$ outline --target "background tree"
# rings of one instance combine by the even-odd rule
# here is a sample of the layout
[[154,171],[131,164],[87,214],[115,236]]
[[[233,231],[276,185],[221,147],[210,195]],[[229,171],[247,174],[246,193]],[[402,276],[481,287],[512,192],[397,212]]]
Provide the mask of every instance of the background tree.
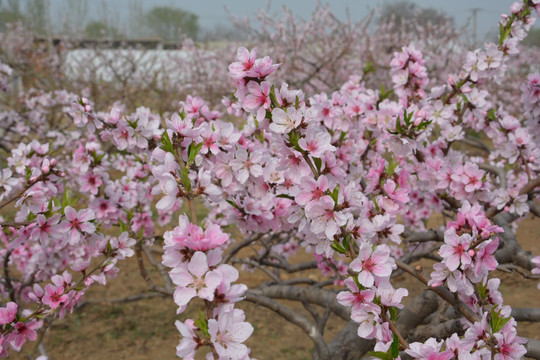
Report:
[[116,39],[126,37],[120,33],[118,29],[103,22],[94,20],[87,24],[84,31],[85,36],[92,38],[97,38],[106,37]]
[[7,24],[18,21],[24,19],[21,11],[19,2],[16,0],[9,0],[5,2],[0,0],[0,31],[5,31]]
[[156,7],[146,13],[143,17],[143,22],[151,34],[159,36],[164,40],[169,41],[179,40],[183,34],[184,35],[194,39],[197,37],[199,29],[198,16],[182,9],[168,7],[164,6],[165,7]]
[[540,28],[532,28],[527,36],[524,40],[523,43],[524,45],[535,46],[540,47]]
[[454,24],[454,19],[444,12],[431,8],[423,8],[409,1],[399,1],[385,4],[381,11],[379,18],[379,22],[387,22],[390,20],[394,20],[394,26],[399,27],[404,26],[407,31],[414,30],[415,26],[419,25],[422,26],[440,24]]

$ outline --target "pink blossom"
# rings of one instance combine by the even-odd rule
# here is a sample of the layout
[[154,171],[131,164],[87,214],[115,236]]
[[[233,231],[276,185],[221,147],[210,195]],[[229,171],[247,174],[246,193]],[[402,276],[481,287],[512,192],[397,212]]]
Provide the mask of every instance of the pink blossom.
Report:
[[351,307],[351,313],[355,313],[360,310],[371,311],[377,311],[378,308],[379,307],[372,302],[376,293],[372,290],[368,289],[364,290],[360,290],[356,284],[353,278],[349,277],[345,280],[345,284],[349,290],[338,293],[337,297],[337,301],[344,306]]
[[329,190],[327,177],[325,175],[321,175],[316,181],[311,177],[307,176],[302,178],[301,183],[301,187],[298,193],[295,198],[295,201],[300,205],[310,208],[317,204],[319,200],[326,197],[331,200],[330,196],[325,193]]
[[179,311],[182,312],[193,297],[197,296],[208,301],[212,301],[214,297],[214,291],[223,279],[219,272],[209,270],[206,254],[200,251],[196,251],[191,258],[188,264],[183,264],[171,270],[170,275],[173,282],[177,287],[174,293],[174,300],[179,307]]
[[32,238],[39,239],[42,244],[48,244],[49,238],[54,237],[58,237],[60,233],[59,225],[58,224],[60,220],[60,214],[56,214],[47,219],[43,214],[39,214],[36,219],[37,224],[34,228],[32,232]]
[[17,311],[18,307],[16,303],[12,302],[8,302],[5,308],[0,308],[0,325],[3,325],[8,324],[12,322],[16,319]]
[[200,345],[200,339],[194,331],[198,328],[194,325],[194,321],[192,319],[188,319],[183,323],[177,320],[175,324],[182,337],[182,339],[176,348],[176,355],[184,359],[191,359],[195,357],[196,351]]
[[243,321],[246,318],[241,310],[236,309],[228,311],[221,310],[216,320],[211,318],[208,322],[208,331],[211,337],[211,341],[220,357],[237,360],[243,359],[248,353],[248,348],[242,343],[250,337],[254,330],[252,325]]
[[256,51],[257,50],[253,49],[249,51],[244,47],[239,47],[237,51],[237,59],[240,60],[229,65],[229,70],[230,76],[236,79],[240,79],[246,76],[251,75],[251,71],[254,65],[256,57]]
[[394,260],[390,256],[390,248],[386,245],[379,245],[374,247],[368,243],[362,243],[360,247],[358,256],[350,265],[350,269],[358,273],[358,280],[360,284],[366,287],[371,287],[374,283],[376,279],[382,279],[387,278],[391,275],[392,271],[395,266]]
[[256,112],[256,117],[258,121],[262,121],[265,117],[266,110],[270,108],[270,98],[269,96],[270,88],[267,82],[263,81],[260,85],[254,81],[250,81],[247,85],[247,89],[249,93],[244,100],[244,108],[249,111],[253,111]]
[[311,227],[311,231],[315,234],[325,233],[327,239],[334,240],[334,235],[339,232],[340,227],[346,224],[347,218],[343,213],[334,210],[335,205],[333,200],[329,197],[324,197],[319,199],[318,203],[310,208],[310,215],[312,218]]
[[35,331],[41,327],[41,322],[34,320],[32,320],[25,323],[21,322],[17,322],[14,326],[15,331],[12,335],[10,339],[10,344],[12,348],[16,351],[20,351],[26,340],[33,341],[37,340],[37,332]]
[[58,227],[59,231],[67,233],[69,232],[69,243],[73,245],[77,244],[81,238],[82,233],[91,234],[95,232],[96,228],[94,224],[90,221],[95,220],[95,214],[93,210],[89,209],[84,209],[77,211],[70,206],[66,206],[64,210],[66,220],[62,221]]
[[50,306],[53,309],[55,309],[63,303],[67,301],[68,295],[64,293],[64,286],[55,286],[48,283],[45,287],[45,294],[42,299],[43,304]]
[[444,259],[446,265],[450,271],[456,270],[461,265],[465,268],[472,264],[471,256],[468,251],[473,240],[470,234],[462,234],[461,236],[457,235],[455,231],[451,230],[446,230],[444,238],[445,244],[441,246],[439,253]]
[[298,141],[299,147],[308,152],[311,156],[319,158],[323,156],[326,151],[335,151],[336,149],[331,143],[330,135],[326,132],[317,129],[313,127],[309,127],[307,131],[306,136]]
[[274,132],[282,134],[288,133],[299,126],[302,121],[303,111],[290,107],[285,110],[280,108],[276,108],[272,110],[272,121],[268,128]]

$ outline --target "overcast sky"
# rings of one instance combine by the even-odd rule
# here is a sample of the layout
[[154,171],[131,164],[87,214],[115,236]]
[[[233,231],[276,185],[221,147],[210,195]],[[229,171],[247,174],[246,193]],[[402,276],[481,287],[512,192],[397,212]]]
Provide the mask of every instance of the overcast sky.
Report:
[[[82,10],[87,19],[99,19],[106,12],[106,16],[121,28],[125,28],[130,12],[130,7],[139,7],[143,12],[157,6],[168,6],[181,8],[197,14],[199,18],[199,22],[203,28],[211,29],[217,24],[226,25],[230,23],[228,14],[224,7],[229,8],[232,13],[238,16],[245,16],[254,15],[259,8],[265,8],[269,1],[262,0],[143,0],[51,0],[51,17],[54,23],[70,16],[69,11],[73,11],[73,4],[76,3],[79,8],[86,6],[87,8]],[[478,34],[480,39],[490,33],[497,32],[497,23],[502,12],[508,13],[512,0],[410,0],[422,7],[432,7],[446,12],[455,18],[458,26],[466,23],[471,20],[472,9],[478,8],[477,18]],[[394,2],[391,0],[333,0],[321,2],[330,4],[330,8],[340,19],[346,19],[347,8],[353,21],[364,18],[372,9]],[[271,13],[279,14],[281,8],[285,5],[298,15],[304,18],[309,18],[316,5],[316,0],[272,0],[270,8]]]

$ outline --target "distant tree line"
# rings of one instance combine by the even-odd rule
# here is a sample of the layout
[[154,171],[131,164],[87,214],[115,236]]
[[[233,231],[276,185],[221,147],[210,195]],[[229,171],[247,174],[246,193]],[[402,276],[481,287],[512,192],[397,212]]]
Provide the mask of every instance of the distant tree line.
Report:
[[[230,25],[217,24],[213,29],[201,29],[199,18],[196,14],[176,7],[166,6],[158,6],[144,12],[139,1],[130,2],[128,26],[132,29],[121,29],[122,25],[107,19],[107,4],[104,0],[101,4],[103,10],[99,19],[87,19],[88,5],[87,0],[67,0],[66,16],[63,30],[58,30],[58,23],[55,28],[51,29],[50,11],[49,7],[52,0],[0,0],[0,32],[4,31],[9,23],[20,21],[24,23],[26,27],[40,34],[74,34],[90,39],[103,38],[119,40],[137,37],[158,37],[165,41],[179,41],[186,37],[203,41],[228,40],[241,40],[247,35]],[[444,24],[454,25],[454,19],[444,12],[431,8],[423,8],[409,1],[401,1],[384,4],[377,18],[378,23],[391,21],[396,30],[405,27]],[[533,28],[524,42],[525,45],[540,46],[540,28]],[[85,24],[80,28],[73,28],[81,24]],[[410,31],[415,29],[406,28],[402,30]]]

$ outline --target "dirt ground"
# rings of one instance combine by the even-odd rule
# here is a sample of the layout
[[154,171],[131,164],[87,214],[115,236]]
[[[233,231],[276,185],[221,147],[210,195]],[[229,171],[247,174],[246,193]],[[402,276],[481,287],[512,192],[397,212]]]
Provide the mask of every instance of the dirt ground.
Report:
[[[86,298],[89,303],[63,320],[55,321],[44,337],[44,345],[51,359],[56,360],[70,359],[74,360],[143,359],[175,359],[175,348],[179,342],[180,336],[174,325],[175,319],[184,319],[189,315],[197,312],[198,304],[190,305],[188,312],[177,316],[175,304],[171,298],[155,297],[122,304],[102,303],[93,303],[97,300],[114,299],[145,293],[145,285],[140,276],[135,259],[131,259],[120,264],[121,272],[107,287],[96,286],[87,293]],[[262,360],[267,359],[287,359],[296,360],[311,359],[312,344],[309,338],[294,326],[268,310],[243,301],[239,306],[245,310],[247,318],[255,327],[254,335],[246,342],[252,349],[252,356]],[[538,280],[528,280],[516,274],[496,273],[503,281],[502,289],[505,303],[517,307],[540,307],[540,291],[536,286]],[[524,248],[536,254],[540,254],[540,220],[525,219],[519,226],[518,236]],[[540,340],[540,323],[520,323],[517,334]],[[409,300],[423,289],[415,279],[403,275],[395,279],[395,283],[408,288],[411,292]],[[241,273],[240,281],[250,285],[255,285],[268,279],[261,273]],[[345,322],[332,316],[329,321],[328,330],[324,337],[331,339]],[[14,359],[28,359],[23,354],[33,349],[34,344],[30,344]],[[302,307],[290,302],[297,311],[303,312]],[[154,271],[151,275],[158,279],[158,274]],[[314,273],[305,275],[314,277]],[[200,351],[202,360],[204,352]],[[309,255],[298,255],[305,258]]]

